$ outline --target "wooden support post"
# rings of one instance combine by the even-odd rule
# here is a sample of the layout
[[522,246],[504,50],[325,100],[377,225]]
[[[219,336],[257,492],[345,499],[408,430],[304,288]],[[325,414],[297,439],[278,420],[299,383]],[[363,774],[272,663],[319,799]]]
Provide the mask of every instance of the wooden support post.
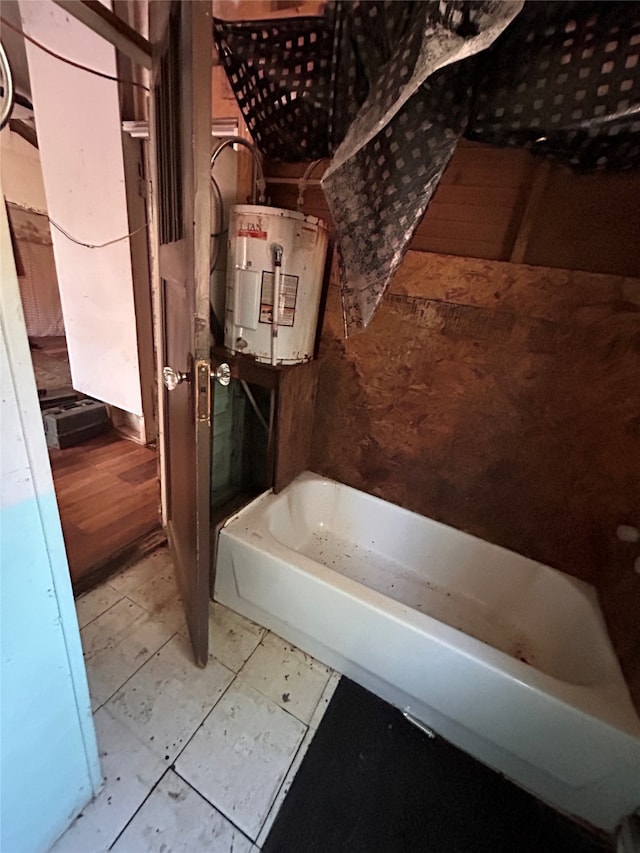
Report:
[[551,169],[551,164],[547,159],[538,164],[532,184],[528,200],[522,218],[509,260],[513,263],[523,263],[531,233],[549,177]]

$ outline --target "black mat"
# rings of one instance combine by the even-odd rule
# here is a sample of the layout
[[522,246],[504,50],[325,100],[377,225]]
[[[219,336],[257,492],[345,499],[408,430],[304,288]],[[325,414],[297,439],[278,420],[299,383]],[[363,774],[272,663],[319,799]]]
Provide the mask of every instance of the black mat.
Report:
[[264,846],[263,853],[432,853],[590,853],[611,849],[578,826],[440,738],[430,739],[404,719],[400,712],[350,681],[342,678]]

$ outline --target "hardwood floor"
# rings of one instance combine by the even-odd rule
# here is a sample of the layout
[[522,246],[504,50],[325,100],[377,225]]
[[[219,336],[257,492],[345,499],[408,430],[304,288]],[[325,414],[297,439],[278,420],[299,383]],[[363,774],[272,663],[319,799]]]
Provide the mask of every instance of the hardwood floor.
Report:
[[160,526],[156,451],[151,448],[141,446],[120,437],[114,430],[71,448],[49,451],[72,581],[77,589],[79,581],[106,564],[142,537]]

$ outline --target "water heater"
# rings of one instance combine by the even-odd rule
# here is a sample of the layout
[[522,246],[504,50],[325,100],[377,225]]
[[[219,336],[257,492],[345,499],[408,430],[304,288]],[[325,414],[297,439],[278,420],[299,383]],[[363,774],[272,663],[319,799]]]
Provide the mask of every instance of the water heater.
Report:
[[[237,205],[230,208],[225,333],[225,345],[229,350],[253,355],[258,361],[274,364],[294,364],[312,359],[327,247],[327,228],[321,220],[298,212],[261,205]],[[278,308],[274,314],[274,300]]]

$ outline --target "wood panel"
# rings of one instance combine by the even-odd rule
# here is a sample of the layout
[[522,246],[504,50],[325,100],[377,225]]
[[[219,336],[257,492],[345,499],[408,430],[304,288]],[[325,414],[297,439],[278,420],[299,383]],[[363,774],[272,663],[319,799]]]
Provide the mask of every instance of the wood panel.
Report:
[[640,275],[640,171],[615,174],[578,174],[563,166],[555,164],[552,169],[528,243],[524,261],[529,264],[617,273],[623,275]]
[[[462,140],[449,163],[411,245],[412,249],[507,260],[516,238],[519,222],[525,207],[536,163],[527,152],[515,150],[504,150]],[[269,194],[273,203],[295,210],[298,196],[297,181],[308,164],[281,164],[269,163],[266,170],[270,176]],[[306,191],[304,212],[324,219],[332,224],[327,204],[318,181],[324,166],[318,166]],[[289,183],[279,184],[277,179],[283,179]]]
[[632,553],[616,557],[616,526],[640,521],[640,417],[638,413],[637,378],[640,372],[640,283],[637,279],[409,252],[369,329],[345,341],[337,285],[330,288],[320,348],[321,365],[313,439],[313,470],[556,567],[596,584],[601,590],[612,635],[638,701],[640,697],[639,631],[640,577],[634,573]]
[[149,447],[144,447],[122,438],[112,431],[71,448],[50,451],[52,470],[71,575],[74,586],[150,532],[160,527],[156,451]]
[[284,369],[281,374],[278,398],[275,452],[274,489],[276,493],[282,490],[301,472],[309,468],[313,428],[313,421],[319,366],[318,361],[314,361]]
[[[640,276],[640,254],[637,247],[640,230],[640,171],[621,174],[599,173],[586,175],[577,173],[560,164],[552,164],[531,218],[526,224],[527,236],[523,252],[518,257],[532,265]],[[522,150],[498,148],[462,140],[453,155],[411,244],[413,250],[505,261],[510,260],[533,192],[538,191],[540,167],[546,162]],[[268,193],[273,204],[296,210],[297,180],[308,164],[267,163]],[[305,194],[305,212],[332,222],[318,179],[324,167],[318,166]]]

